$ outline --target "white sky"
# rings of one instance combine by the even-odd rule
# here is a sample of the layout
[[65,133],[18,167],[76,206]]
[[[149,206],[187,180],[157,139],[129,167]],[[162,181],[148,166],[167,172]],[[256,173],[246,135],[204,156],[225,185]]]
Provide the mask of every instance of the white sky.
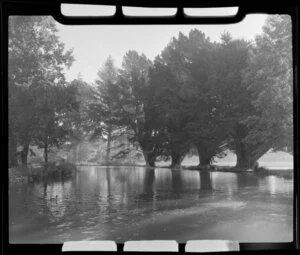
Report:
[[177,37],[179,32],[187,35],[190,30],[196,28],[204,32],[213,41],[219,41],[220,34],[226,30],[230,32],[233,38],[244,38],[248,40],[253,40],[257,34],[261,33],[264,22],[267,15],[261,14],[248,15],[242,22],[236,24],[222,25],[113,25],[105,26],[101,25],[75,26],[58,24],[59,34],[61,40],[65,43],[66,49],[73,48],[73,53],[75,60],[71,68],[66,73],[67,81],[76,78],[80,72],[83,80],[90,83],[94,82],[97,77],[97,72],[110,54],[115,61],[116,66],[120,67],[123,57],[128,50],[135,50],[140,53],[143,53],[152,60],[157,56],[170,41],[173,36]]

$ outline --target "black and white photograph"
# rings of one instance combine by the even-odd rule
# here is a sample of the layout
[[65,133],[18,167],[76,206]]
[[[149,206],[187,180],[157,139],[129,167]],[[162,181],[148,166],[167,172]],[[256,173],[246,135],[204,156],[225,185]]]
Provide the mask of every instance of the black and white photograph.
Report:
[[[281,243],[294,241],[294,173],[292,20],[289,14],[249,14],[240,22],[231,24],[63,25],[50,16],[10,15],[8,21],[8,209],[9,244],[59,244],[69,241],[113,240],[117,243],[144,240],[176,240],[179,244],[192,240],[233,240],[245,243]],[[66,12],[73,10],[70,5]]]

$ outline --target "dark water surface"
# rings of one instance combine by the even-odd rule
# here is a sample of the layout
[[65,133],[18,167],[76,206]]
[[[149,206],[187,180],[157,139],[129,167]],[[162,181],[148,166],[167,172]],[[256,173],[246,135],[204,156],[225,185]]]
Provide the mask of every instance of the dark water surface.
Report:
[[10,187],[9,194],[9,230],[11,243],[60,243],[70,240],[113,240],[120,242],[131,240],[161,239],[168,240],[172,239],[181,242],[198,239],[230,239],[245,242],[289,242],[293,240],[293,180],[292,176],[281,177],[273,175],[266,175],[262,176],[252,173],[206,172],[183,170],[157,169],[153,170],[140,167],[101,167],[90,166],[79,168],[75,176],[70,180],[64,182],[25,184]]

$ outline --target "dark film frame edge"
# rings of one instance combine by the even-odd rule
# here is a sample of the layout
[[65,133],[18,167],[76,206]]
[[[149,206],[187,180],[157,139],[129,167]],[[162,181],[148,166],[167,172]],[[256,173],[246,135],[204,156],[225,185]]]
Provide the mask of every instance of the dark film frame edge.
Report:
[[[140,24],[197,24],[201,23],[208,24],[218,24],[222,23],[226,24],[238,22],[244,18],[246,14],[256,13],[279,14],[286,14],[290,15],[292,20],[293,46],[293,59],[294,75],[293,79],[294,103],[294,143],[294,149],[297,156],[299,152],[298,134],[299,130],[298,119],[299,100],[298,95],[299,91],[298,86],[298,63],[299,53],[298,49],[299,41],[299,6],[296,4],[287,5],[275,4],[268,6],[241,5],[236,1],[224,1],[221,5],[217,5],[217,1],[213,1],[209,4],[203,4],[199,5],[191,4],[191,0],[186,2],[185,7],[226,6],[239,6],[241,7],[237,15],[232,17],[212,19],[213,18],[185,18],[182,12],[178,12],[175,17],[165,18],[154,18],[150,17],[136,18],[124,18],[118,10],[115,16],[102,18],[65,18],[60,11],[60,3],[96,3],[100,4],[99,1],[68,0],[64,1],[58,1],[44,0],[40,1],[34,0],[12,1],[4,0],[1,4],[1,35],[4,43],[1,44],[2,66],[2,84],[7,84],[7,68],[8,54],[7,50],[8,44],[8,15],[51,15],[59,22],[66,24],[113,24],[118,25],[125,24],[129,25]],[[8,218],[8,201],[8,183],[7,160],[5,147],[8,143],[8,128],[5,124],[8,119],[6,108],[8,104],[8,97],[6,97],[8,90],[8,86],[1,86],[2,125],[1,126],[1,158],[5,164],[3,165],[4,171],[2,171],[4,181],[2,187],[2,224],[2,238],[3,242],[2,251],[15,252],[52,253],[50,254],[61,252],[62,244],[9,244],[8,235],[8,222],[3,220]],[[241,251],[276,250],[294,251],[300,248],[299,239],[300,234],[299,229],[299,171],[294,171],[294,231],[294,241],[290,243],[240,243]],[[123,6],[156,7],[182,7],[183,5],[150,4],[133,3],[136,1],[124,1]],[[101,4],[111,5],[118,4],[119,1],[101,1]],[[294,158],[294,169],[298,169],[299,165],[299,156]],[[179,253],[184,253],[184,243],[179,243]],[[118,253],[123,251],[123,244],[117,244],[118,248]],[[75,252],[78,254],[84,252]],[[99,252],[102,254],[107,252]]]

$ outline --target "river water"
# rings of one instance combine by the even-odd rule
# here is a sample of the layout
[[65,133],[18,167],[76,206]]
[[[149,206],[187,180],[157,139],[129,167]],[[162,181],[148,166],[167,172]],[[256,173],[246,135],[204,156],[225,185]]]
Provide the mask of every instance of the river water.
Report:
[[65,241],[88,240],[114,240],[120,244],[128,240],[176,240],[182,243],[188,240],[203,239],[229,239],[244,242],[289,242],[293,240],[293,175],[282,176],[276,175],[260,175],[253,173],[205,172],[185,170],[172,170],[165,168],[149,169],[141,167],[111,167],[81,166],[70,180],[52,182],[21,184],[11,186],[9,190],[9,237],[11,243],[61,243]]

